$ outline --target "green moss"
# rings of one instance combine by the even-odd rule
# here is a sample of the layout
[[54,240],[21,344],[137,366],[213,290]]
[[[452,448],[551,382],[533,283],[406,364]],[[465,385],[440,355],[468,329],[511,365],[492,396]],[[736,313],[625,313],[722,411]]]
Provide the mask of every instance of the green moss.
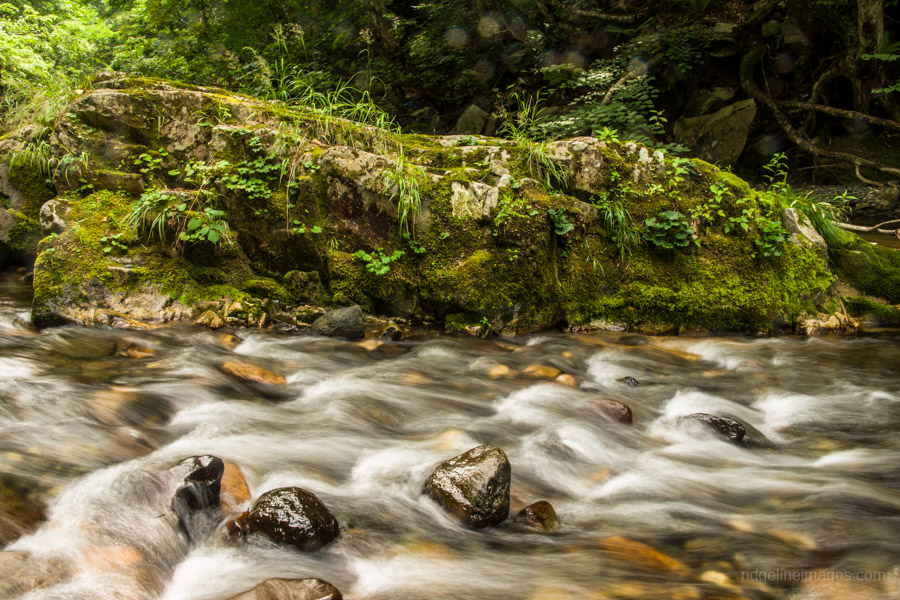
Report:
[[10,183],[21,193],[25,200],[21,211],[29,217],[36,219],[40,209],[43,204],[54,197],[54,191],[48,180],[48,176],[44,172],[39,165],[20,160],[13,163],[10,168],[9,175]]
[[900,304],[900,251],[893,249],[868,243],[854,235],[848,235],[844,246],[830,250],[836,273],[861,293],[883,299],[890,304]]
[[900,325],[900,306],[892,306],[863,297],[844,297],[843,301],[851,316],[857,318],[870,318],[875,320],[878,324],[885,325]]

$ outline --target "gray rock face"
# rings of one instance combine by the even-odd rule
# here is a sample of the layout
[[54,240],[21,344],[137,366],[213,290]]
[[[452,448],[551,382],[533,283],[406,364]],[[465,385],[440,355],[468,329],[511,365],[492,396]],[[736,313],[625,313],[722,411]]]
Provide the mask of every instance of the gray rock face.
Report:
[[331,310],[312,323],[312,331],[317,334],[330,337],[341,337],[350,340],[359,340],[365,336],[365,330],[362,309],[357,305]]
[[62,233],[66,227],[66,218],[68,217],[69,207],[58,199],[51,199],[42,205],[39,212],[39,222],[44,233]]
[[754,100],[748,99],[730,105],[712,114],[689,118],[681,118],[675,125],[673,132],[677,141],[691,148],[704,160],[722,165],[732,164],[737,161],[743,150],[750,131],[750,127],[756,113],[756,105]]
[[319,579],[302,579],[298,580],[282,579],[269,579],[249,591],[234,597],[230,600],[342,600],[342,595],[340,591],[329,583]]
[[506,454],[498,447],[487,445],[482,445],[441,463],[430,477],[424,491],[448,513],[469,528],[476,529],[497,525],[507,518],[509,513],[511,468]]
[[795,208],[787,208],[782,210],[781,218],[783,226],[791,235],[791,242],[798,246],[802,246],[802,242],[801,238],[805,238],[816,247],[819,253],[823,258],[827,256],[828,247],[825,241],[815,228],[808,223],[802,221],[801,216]]
[[313,493],[298,487],[289,487],[269,491],[261,495],[249,516],[248,533],[260,533],[279,543],[291,545],[303,551],[311,551],[321,548],[339,536],[339,525],[335,517],[328,509]]

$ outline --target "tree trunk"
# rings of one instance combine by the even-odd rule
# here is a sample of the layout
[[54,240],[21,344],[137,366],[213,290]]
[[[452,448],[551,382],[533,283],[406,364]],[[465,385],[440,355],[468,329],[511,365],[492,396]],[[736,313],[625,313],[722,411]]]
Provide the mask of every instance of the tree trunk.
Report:
[[859,55],[866,54],[875,54],[880,52],[883,44],[884,26],[884,0],[857,0],[858,4],[857,30],[858,42],[857,48]]

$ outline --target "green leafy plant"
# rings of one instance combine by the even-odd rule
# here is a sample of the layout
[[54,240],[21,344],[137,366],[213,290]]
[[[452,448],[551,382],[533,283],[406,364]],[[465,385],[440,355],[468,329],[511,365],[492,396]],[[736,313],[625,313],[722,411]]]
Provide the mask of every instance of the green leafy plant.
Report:
[[699,246],[699,242],[696,237],[693,229],[683,214],[676,211],[663,211],[654,217],[647,219],[644,225],[643,238],[656,246],[667,249],[684,248],[688,247],[692,242]]
[[407,243],[411,251],[415,254],[422,254],[426,253],[426,248],[420,244],[407,233],[403,233],[402,237]]
[[602,216],[604,230],[616,247],[620,261],[625,261],[640,240],[640,235],[630,224],[631,218],[629,213],[622,202],[610,200],[609,194],[592,198],[592,202],[599,208]]
[[205,241],[217,246],[223,242],[232,243],[229,227],[223,211],[215,209],[210,206],[203,206],[209,199],[209,193],[204,191],[188,192],[175,192],[160,190],[151,190],[142,194],[133,206],[126,219],[126,223],[137,231],[146,230],[148,242],[155,235],[161,242],[166,243],[169,230],[174,233],[174,247],[182,252],[186,244]]
[[401,144],[398,156],[392,168],[382,173],[382,180],[391,199],[397,199],[399,228],[401,233],[407,233],[414,237],[415,233],[415,221],[421,209],[421,202],[420,181],[426,176],[423,168],[409,162]]
[[535,142],[532,138],[532,132],[536,131],[539,119],[544,109],[540,107],[541,92],[539,91],[533,98],[516,92],[512,96],[518,109],[513,114],[504,107],[501,112],[502,122],[500,133],[507,135],[513,140],[524,156],[526,170],[534,177],[542,181],[547,189],[564,188],[567,181],[567,174],[565,170],[550,154],[549,144],[545,141]]
[[117,233],[117,234],[101,237],[100,242],[104,245],[102,249],[105,254],[109,254],[115,251],[127,251],[127,246],[122,241],[123,237],[123,233]]
[[574,226],[568,220],[563,209],[559,208],[560,209],[549,209],[548,214],[554,227],[555,234],[559,236],[564,236],[574,229]]
[[148,152],[141,153],[138,157],[134,159],[133,163],[138,169],[140,173],[144,174],[151,173],[160,168],[164,160],[170,154],[163,148],[159,148],[157,151],[152,153]]
[[221,219],[225,215],[224,211],[213,209],[209,207],[204,207],[202,211],[189,219],[186,225],[179,235],[180,241],[189,242],[207,241],[213,244],[218,244],[221,239],[225,238],[228,234],[228,224]]
[[401,250],[396,250],[390,255],[385,254],[381,246],[370,254],[362,250],[358,250],[354,255],[358,259],[365,263],[366,270],[379,276],[384,275],[390,271],[390,264],[405,255],[405,252]]

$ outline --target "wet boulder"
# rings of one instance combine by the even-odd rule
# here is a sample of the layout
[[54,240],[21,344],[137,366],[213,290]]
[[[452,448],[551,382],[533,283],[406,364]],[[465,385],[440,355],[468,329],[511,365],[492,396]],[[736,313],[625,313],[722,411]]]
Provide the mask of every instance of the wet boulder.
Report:
[[622,402],[608,398],[602,397],[592,399],[591,404],[594,408],[605,416],[621,423],[632,424],[633,417],[631,408],[626,404]]
[[224,462],[215,456],[204,455],[187,459],[176,468],[184,473],[182,483],[176,490],[171,505],[178,518],[181,525],[191,540],[199,539],[212,528],[220,503],[220,493],[222,477],[224,472]]
[[319,579],[269,579],[246,592],[232,598],[230,600],[342,600],[342,595],[339,590],[329,583]]
[[249,533],[261,533],[277,543],[292,545],[302,551],[311,551],[321,548],[339,536],[339,523],[328,509],[313,493],[298,487],[288,487],[268,491],[259,498],[249,517],[247,527]]
[[740,444],[746,433],[745,427],[739,422],[731,418],[712,415],[705,413],[694,413],[684,417],[684,419],[702,423],[717,435],[725,440],[735,444]]
[[553,507],[549,502],[541,500],[525,507],[516,515],[511,524],[513,528],[525,531],[541,532],[548,533],[556,530],[559,526],[559,520]]
[[317,334],[329,337],[339,337],[351,340],[359,340],[365,336],[365,330],[362,309],[357,305],[329,311],[312,323],[312,331]]
[[427,482],[424,491],[448,513],[469,528],[478,529],[499,524],[506,519],[509,513],[511,469],[507,456],[500,448],[488,445],[482,445],[439,464]]

